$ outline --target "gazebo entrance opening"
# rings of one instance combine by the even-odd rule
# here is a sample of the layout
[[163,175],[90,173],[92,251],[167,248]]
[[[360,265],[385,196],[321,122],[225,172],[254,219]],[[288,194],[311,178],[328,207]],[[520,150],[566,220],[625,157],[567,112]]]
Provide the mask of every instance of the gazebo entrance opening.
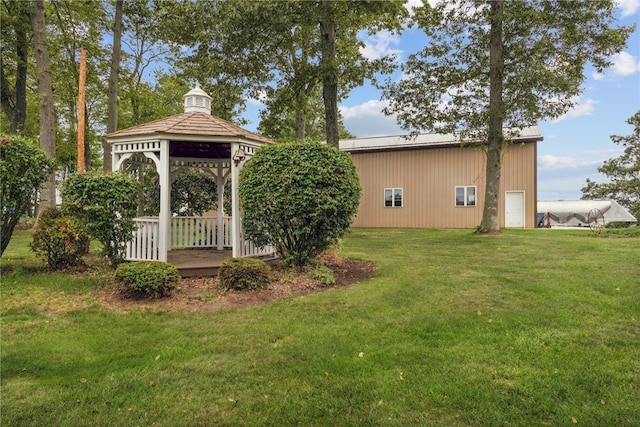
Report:
[[[229,179],[231,170],[230,155],[225,158],[198,158],[198,150],[203,144],[180,141],[169,141],[170,155],[169,161],[171,218],[168,251],[186,249],[215,249],[220,251],[232,249],[231,226],[231,184]],[[155,167],[154,162],[147,157],[138,155],[124,162],[122,169],[129,173],[136,174],[141,185],[138,217],[134,220],[138,226],[137,230],[127,249],[127,260],[159,260],[158,245],[153,243],[158,241],[160,205],[159,201],[160,195],[159,174]],[[201,208],[195,213],[190,205],[177,205],[175,191],[183,188],[176,188],[176,180],[188,181],[189,176],[194,177],[198,173],[199,181],[208,180],[214,185],[206,186],[212,193],[208,197],[216,199],[213,205],[205,211]],[[230,143],[213,146],[216,150],[204,149],[209,155],[230,153]],[[205,190],[196,188],[196,193]],[[191,182],[192,187],[198,182]],[[189,153],[190,157],[182,156]]]

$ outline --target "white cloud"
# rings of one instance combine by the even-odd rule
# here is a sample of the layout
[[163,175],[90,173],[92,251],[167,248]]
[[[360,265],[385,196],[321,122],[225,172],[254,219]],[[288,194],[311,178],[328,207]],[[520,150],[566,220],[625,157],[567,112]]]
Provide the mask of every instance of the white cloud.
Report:
[[568,156],[542,155],[538,157],[538,167],[542,170],[549,172],[555,171],[578,170],[576,169],[590,168],[601,165],[604,160],[611,158],[611,153],[616,152],[616,150],[600,150],[596,151],[589,151],[580,153],[576,153]]
[[617,0],[616,2],[618,7],[622,9],[622,17],[630,16],[636,13],[640,7],[640,0]]
[[597,170],[605,160],[617,157],[621,154],[622,150],[618,149],[603,149],[578,152],[563,156],[549,155],[539,155],[538,160],[538,200],[578,200],[582,194],[580,190],[586,185],[586,179],[589,178],[597,182],[606,182],[607,178],[600,174]]
[[381,114],[383,109],[388,106],[389,102],[387,101],[370,100],[358,105],[351,107],[347,107],[341,106],[340,111],[342,115],[345,120],[357,118],[375,117]]
[[623,51],[613,56],[613,69],[615,73],[623,76],[627,76],[635,73],[640,71],[640,62],[633,56],[627,52]]
[[387,55],[399,55],[403,51],[392,47],[400,44],[400,39],[398,35],[393,35],[388,31],[384,30],[369,36],[364,39],[365,46],[360,48],[362,55],[366,58],[372,60],[379,59]]
[[398,124],[394,115],[390,116],[383,115],[382,110],[388,105],[388,101],[371,100],[358,105],[350,107],[341,106],[339,109],[343,118],[346,129],[357,137],[367,137],[406,134],[407,132],[402,130]]
[[572,100],[576,103],[575,107],[556,119],[551,122],[557,123],[566,119],[575,118],[587,115],[593,115],[595,111],[595,107],[599,102],[590,98],[586,99],[576,99]]

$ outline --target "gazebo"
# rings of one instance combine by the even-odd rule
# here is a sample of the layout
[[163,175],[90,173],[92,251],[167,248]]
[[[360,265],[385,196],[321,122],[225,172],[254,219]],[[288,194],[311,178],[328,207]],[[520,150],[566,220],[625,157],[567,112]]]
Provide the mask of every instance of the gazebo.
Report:
[[[230,122],[211,115],[211,97],[197,86],[184,95],[184,113],[114,132],[106,135],[106,142],[112,146],[112,171],[122,170],[133,173],[145,165],[154,165],[159,176],[160,198],[159,215],[134,218],[138,227],[127,247],[126,259],[130,261],[147,260],[168,262],[169,252],[179,249],[204,249],[230,252],[232,257],[266,256],[275,253],[272,247],[259,248],[244,238],[238,198],[238,178],[243,165],[262,145],[274,143],[270,139],[244,129]],[[218,199],[216,216],[177,216],[171,213],[171,184],[176,174],[190,168],[195,168],[205,171],[215,179]],[[224,210],[224,188],[231,185],[231,216],[226,216]]]

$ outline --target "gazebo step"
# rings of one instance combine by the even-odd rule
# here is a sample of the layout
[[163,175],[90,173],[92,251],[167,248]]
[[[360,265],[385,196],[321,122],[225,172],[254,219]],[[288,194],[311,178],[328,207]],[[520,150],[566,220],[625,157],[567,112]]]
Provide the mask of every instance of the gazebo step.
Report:
[[201,277],[214,277],[218,275],[219,266],[214,266],[206,267],[177,267],[179,273],[182,278]]
[[[186,250],[184,251],[173,251],[169,253],[169,258],[168,262],[174,265],[177,269],[182,278],[191,277],[216,277],[220,266],[225,260],[231,256],[230,251],[196,250]],[[255,257],[271,265],[278,262],[279,258],[273,255]]]

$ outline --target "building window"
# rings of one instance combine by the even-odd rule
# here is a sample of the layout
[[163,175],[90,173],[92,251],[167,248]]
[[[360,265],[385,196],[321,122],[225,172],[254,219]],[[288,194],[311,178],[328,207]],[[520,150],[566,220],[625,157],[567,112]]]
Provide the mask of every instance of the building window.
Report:
[[476,206],[476,186],[456,186],[455,189],[455,206]]
[[403,197],[403,188],[384,188],[384,207],[402,207]]

